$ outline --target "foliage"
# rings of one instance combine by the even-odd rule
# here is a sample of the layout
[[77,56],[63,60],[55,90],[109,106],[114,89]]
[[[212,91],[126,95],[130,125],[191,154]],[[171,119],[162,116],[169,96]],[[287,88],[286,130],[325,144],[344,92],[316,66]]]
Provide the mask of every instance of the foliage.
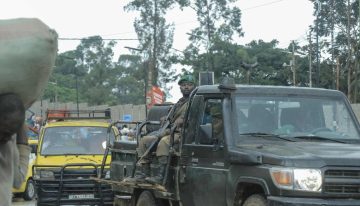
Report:
[[132,0],[125,8],[126,11],[139,11],[139,17],[135,18],[134,26],[140,43],[139,48],[145,59],[143,61],[148,63],[148,86],[155,85],[165,86],[172,78],[175,73],[174,69],[171,68],[171,58],[170,51],[173,41],[174,25],[166,22],[165,16],[167,11],[172,8],[177,2],[181,7],[187,4],[187,0],[150,0],[146,1],[140,0]]
[[[352,96],[355,96],[354,92],[358,89],[358,85],[355,82],[357,81],[359,72],[357,72],[359,63],[359,39],[358,35],[359,27],[359,0],[310,0],[314,5],[314,16],[317,17],[314,23],[314,33],[318,34],[320,43],[319,44],[323,46],[320,50],[320,52],[330,54],[332,57],[322,60],[320,69],[334,74],[336,59],[339,58],[339,66],[341,69],[340,74],[340,79],[341,79],[339,87],[344,93],[347,93],[351,101],[358,101]],[[320,87],[335,88],[335,80],[334,75],[330,76],[328,75],[322,76],[327,73],[320,71]]]
[[[137,11],[139,15],[133,23],[140,42],[138,50],[129,55],[122,55],[113,63],[115,41],[106,42],[99,36],[94,36],[82,40],[76,50],[59,54],[54,71],[51,77],[43,98],[49,98],[55,101],[75,101],[77,96],[80,102],[86,102],[93,105],[108,104],[143,104],[145,100],[145,91],[147,86],[156,84],[164,88],[166,83],[173,81],[176,76],[173,67],[174,63],[184,65],[183,71],[191,72],[197,77],[200,71],[213,71],[215,75],[215,80],[217,84],[222,76],[229,76],[235,78],[236,83],[245,84],[280,85],[289,86],[294,84],[290,61],[295,59],[295,66],[296,86],[309,86],[310,78],[309,67],[312,66],[312,78],[313,86],[325,88],[336,88],[335,81],[336,60],[338,59],[339,77],[340,82],[339,89],[348,94],[352,101],[358,101],[360,97],[357,93],[359,89],[359,40],[359,1],[351,0],[320,0],[321,8],[319,15],[312,28],[311,44],[300,46],[295,40],[287,49],[279,48],[277,39],[267,42],[260,40],[254,40],[245,45],[241,45],[234,43],[233,39],[243,35],[241,24],[241,11],[237,8],[232,6],[233,0],[133,0],[124,8],[128,11]],[[174,25],[165,21],[165,14],[176,6],[193,8],[197,15],[199,26],[190,31],[189,36],[190,43],[181,56],[175,56],[171,51],[174,29]],[[317,55],[320,61],[319,84],[315,85],[316,81]],[[316,49],[314,34],[318,34],[319,40],[319,54]],[[314,5],[314,16],[318,8],[317,0],[310,0]],[[153,74],[149,80],[149,70]]]
[[189,34],[190,45],[185,49],[185,60],[182,62],[195,67],[202,67],[202,70],[216,70],[215,65],[216,57],[215,53],[217,53],[216,46],[225,42],[230,43],[234,35],[240,37],[243,35],[240,18],[241,18],[241,13],[240,8],[228,6],[234,1],[230,0],[216,1],[218,0],[191,0],[189,6],[195,10],[199,24],[197,28],[193,29]]
[[142,62],[141,57],[134,55],[122,55],[119,59],[114,74],[116,80],[113,85],[114,85],[113,93],[116,98],[116,102],[119,104],[145,104],[145,88],[146,82],[144,81],[146,78],[145,72],[146,64]]

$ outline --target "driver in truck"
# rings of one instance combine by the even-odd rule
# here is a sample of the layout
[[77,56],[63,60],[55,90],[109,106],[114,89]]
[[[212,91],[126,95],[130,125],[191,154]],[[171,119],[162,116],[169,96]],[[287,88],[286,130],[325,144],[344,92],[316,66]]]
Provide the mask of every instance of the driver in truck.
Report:
[[[141,181],[145,180],[151,183],[160,183],[163,178],[167,162],[167,158],[169,154],[170,134],[170,130],[166,129],[165,131],[159,134],[153,135],[145,136],[140,140],[138,149],[137,149],[140,160],[137,165],[136,173],[133,180],[137,181]],[[179,142],[180,138],[180,133],[181,129],[186,108],[187,108],[189,97],[191,93],[195,87],[195,79],[192,75],[186,74],[179,79],[178,83],[183,97],[179,99],[177,103],[173,106],[172,113],[167,121],[170,121],[170,125],[176,124],[177,126],[174,137],[174,141],[175,143]],[[150,159],[148,155],[144,155],[149,146],[155,141],[160,140],[156,149],[156,154],[159,164],[159,173],[154,176],[150,177]]]

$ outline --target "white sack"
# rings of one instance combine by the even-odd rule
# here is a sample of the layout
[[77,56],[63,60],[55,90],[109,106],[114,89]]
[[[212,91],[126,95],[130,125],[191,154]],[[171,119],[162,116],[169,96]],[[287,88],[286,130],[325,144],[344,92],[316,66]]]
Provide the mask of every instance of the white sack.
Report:
[[51,71],[54,66],[57,50],[57,34],[46,25],[38,19],[29,19],[21,18],[19,19],[0,20],[0,94],[7,93],[15,93],[19,95],[24,102],[25,108],[29,108],[34,101],[41,95],[47,84]]

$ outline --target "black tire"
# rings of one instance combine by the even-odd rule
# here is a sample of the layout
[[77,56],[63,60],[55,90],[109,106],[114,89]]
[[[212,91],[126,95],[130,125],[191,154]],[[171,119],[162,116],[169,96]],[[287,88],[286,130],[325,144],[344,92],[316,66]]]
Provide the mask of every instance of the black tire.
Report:
[[266,200],[264,196],[259,194],[256,194],[252,195],[246,199],[243,205],[244,206],[266,206],[267,204]]
[[136,206],[157,206],[155,198],[151,192],[149,191],[143,191],[140,195],[137,201]]
[[26,184],[26,188],[23,194],[23,199],[27,201],[33,200],[36,194],[35,190],[35,186],[33,181],[32,179],[28,179],[27,183]]

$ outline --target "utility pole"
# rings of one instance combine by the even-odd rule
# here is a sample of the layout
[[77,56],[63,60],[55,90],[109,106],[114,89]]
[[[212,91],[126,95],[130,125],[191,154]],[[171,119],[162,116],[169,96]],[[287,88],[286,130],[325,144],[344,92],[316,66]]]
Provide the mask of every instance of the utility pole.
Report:
[[348,0],[347,3],[347,26],[346,30],[347,38],[348,56],[346,61],[346,65],[348,72],[347,84],[348,88],[347,87],[348,93],[347,91],[347,96],[351,103],[352,102],[352,90],[351,86],[352,72],[351,66],[352,50],[351,42],[350,37],[350,13],[351,9],[350,4],[350,0]]
[[252,70],[258,66],[259,64],[256,60],[256,62],[252,64],[244,63],[246,62],[241,62],[241,66],[246,70],[247,76],[247,84],[250,85],[250,76],[251,70]]
[[316,79],[316,86],[319,87],[320,85],[320,65],[319,52],[320,54],[319,47],[319,29],[318,27],[319,15],[321,8],[321,4],[319,0],[317,0],[317,4],[316,19],[316,43],[317,47],[316,56],[317,62]]
[[339,57],[337,57],[336,60],[336,66],[337,64],[336,69],[336,89],[339,90],[339,82],[340,68]]
[[210,8],[212,6],[208,4],[210,3],[206,0],[206,9],[207,15],[206,19],[207,23],[206,22],[207,28],[207,48],[208,64],[209,64],[207,70],[208,71],[210,67],[210,71],[214,71],[214,63],[212,57],[212,53],[210,44],[211,42],[211,33],[213,33],[209,30],[211,29],[210,24]]
[[148,79],[147,88],[150,89],[152,88],[153,83],[153,79],[155,72],[156,74],[157,60],[157,33],[158,19],[158,15],[157,8],[158,10],[157,0],[154,0],[154,16],[153,35],[153,47],[151,65],[149,68],[148,73]]
[[292,61],[290,67],[291,65],[291,69],[293,73],[293,85],[296,86],[296,70],[295,55],[295,43],[296,42],[292,41]]
[[[147,116],[147,82],[148,84],[147,79],[147,75],[145,74],[144,77],[144,97],[145,113],[145,119]],[[138,51],[139,52],[143,52],[143,49],[140,49],[126,46],[123,48],[126,48],[130,50]],[[146,67],[146,63],[144,58],[142,65],[145,73],[146,71],[147,71]],[[148,66],[148,71],[150,69]]]
[[[331,14],[331,58],[332,74],[332,78],[336,79],[335,74],[336,73],[335,68],[335,64],[334,45],[334,10],[335,12],[334,4],[334,0],[331,0],[331,10],[330,8]],[[334,81],[332,81],[333,88],[335,88],[335,84],[336,80]]]
[[309,52],[308,56],[309,60],[309,87],[312,87],[312,29],[310,29],[309,34]]

